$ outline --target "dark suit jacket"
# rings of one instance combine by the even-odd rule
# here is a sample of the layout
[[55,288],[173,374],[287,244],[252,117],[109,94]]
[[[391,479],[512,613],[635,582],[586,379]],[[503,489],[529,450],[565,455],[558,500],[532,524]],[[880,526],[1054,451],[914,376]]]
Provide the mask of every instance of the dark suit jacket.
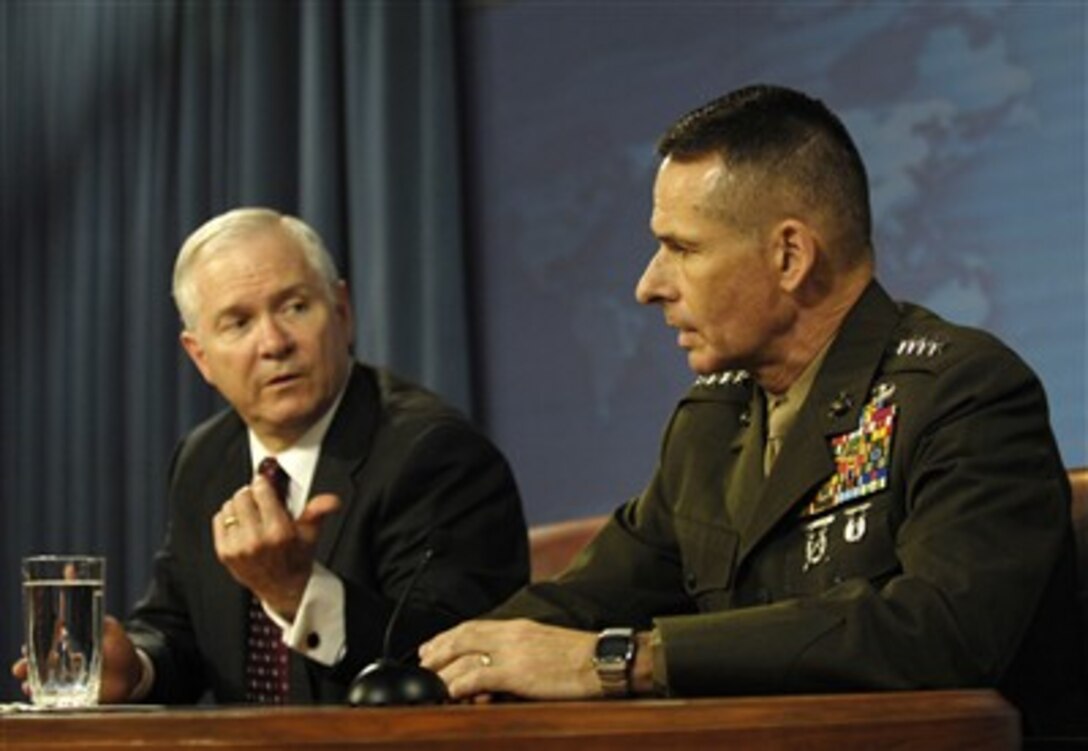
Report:
[[[409,654],[423,639],[499,603],[528,579],[527,535],[518,493],[506,462],[494,446],[436,396],[383,371],[356,364],[343,399],[324,440],[310,495],[336,493],[345,505],[322,526],[315,557],[345,584],[347,651],[332,670],[292,653],[290,698],[294,702],[342,702],[351,677],[379,655],[388,615],[429,546],[436,554],[415,586],[396,629],[393,654]],[[223,502],[252,477],[245,424],[230,410],[199,426],[180,444],[171,467],[169,529],[156,559],[149,591],[126,624],[135,643],[147,651],[155,664],[156,678],[149,702],[194,702],[208,690],[219,703],[243,701],[247,591],[235,582],[215,557],[210,520]]]
[[[894,304],[875,281],[845,319],[768,479],[762,478],[761,392],[742,371],[701,379],[680,403],[666,432],[656,473],[644,494],[619,510],[581,559],[558,582],[532,586],[495,611],[590,629],[623,624],[660,629],[670,693],[690,695],[996,686],[1024,710],[1029,726],[1045,727],[1061,698],[1084,683],[1084,663],[1077,619],[1067,480],[1050,430],[1043,388],[1025,364],[991,335],[949,324],[919,307]],[[880,438],[876,406],[895,407],[889,441]]]

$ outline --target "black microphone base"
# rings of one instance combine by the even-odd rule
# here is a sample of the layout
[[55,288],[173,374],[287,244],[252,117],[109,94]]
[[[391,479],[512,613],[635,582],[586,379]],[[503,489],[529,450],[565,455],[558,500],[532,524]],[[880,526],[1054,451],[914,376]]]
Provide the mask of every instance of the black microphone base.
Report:
[[351,683],[347,696],[348,704],[357,707],[403,706],[408,705],[433,705],[447,703],[450,699],[446,685],[436,673],[420,666],[400,664],[386,659],[380,659],[364,668]]

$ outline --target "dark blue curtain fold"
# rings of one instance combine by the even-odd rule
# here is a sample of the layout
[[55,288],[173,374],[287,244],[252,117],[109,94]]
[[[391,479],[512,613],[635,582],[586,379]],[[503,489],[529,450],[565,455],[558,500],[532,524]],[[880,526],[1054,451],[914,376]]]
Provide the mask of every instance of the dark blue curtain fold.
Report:
[[[177,346],[178,323],[169,293],[173,257],[185,235],[210,216],[237,205],[263,204],[300,215],[321,231],[353,290],[358,327],[356,350],[363,359],[384,364],[425,383],[468,411],[471,404],[458,162],[458,122],[452,2],[248,2],[8,2],[0,3],[0,226],[3,260],[0,288],[0,614],[0,661],[15,657],[21,640],[19,558],[33,552],[102,552],[109,557],[108,609],[120,615],[143,590],[151,558],[163,532],[165,478],[172,448],[181,433],[221,405]],[[0,700],[17,698],[15,682],[0,680]]]

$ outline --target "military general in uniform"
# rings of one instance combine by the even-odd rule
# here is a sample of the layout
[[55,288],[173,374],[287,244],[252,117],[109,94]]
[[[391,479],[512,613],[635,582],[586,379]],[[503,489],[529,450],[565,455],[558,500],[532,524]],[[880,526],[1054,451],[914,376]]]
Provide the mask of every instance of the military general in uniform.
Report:
[[438,670],[455,697],[480,699],[497,693],[548,699],[661,694],[683,696],[994,687],[1020,708],[1028,733],[1065,728],[1085,685],[1085,658],[1078,612],[1067,478],[1051,431],[1045,394],[1037,377],[1017,355],[990,334],[952,324],[918,306],[893,301],[875,277],[867,178],[860,155],[841,121],[817,99],[777,86],[752,86],[726,95],[684,116],[662,137],[650,227],[658,246],[636,287],[638,301],[659,306],[698,378],[670,417],[652,479],[642,494],[622,507],[572,566],[555,580],[526,587],[483,620],[467,622],[422,645],[422,663]]

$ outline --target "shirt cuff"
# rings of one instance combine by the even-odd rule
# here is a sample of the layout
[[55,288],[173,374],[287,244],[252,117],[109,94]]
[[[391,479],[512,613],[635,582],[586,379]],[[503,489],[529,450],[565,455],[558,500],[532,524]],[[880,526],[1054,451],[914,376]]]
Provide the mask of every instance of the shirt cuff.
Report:
[[343,584],[337,576],[316,561],[293,622],[288,621],[262,603],[262,607],[269,616],[283,631],[283,641],[292,649],[325,666],[334,666],[341,656],[346,637],[344,609],[345,593]]

